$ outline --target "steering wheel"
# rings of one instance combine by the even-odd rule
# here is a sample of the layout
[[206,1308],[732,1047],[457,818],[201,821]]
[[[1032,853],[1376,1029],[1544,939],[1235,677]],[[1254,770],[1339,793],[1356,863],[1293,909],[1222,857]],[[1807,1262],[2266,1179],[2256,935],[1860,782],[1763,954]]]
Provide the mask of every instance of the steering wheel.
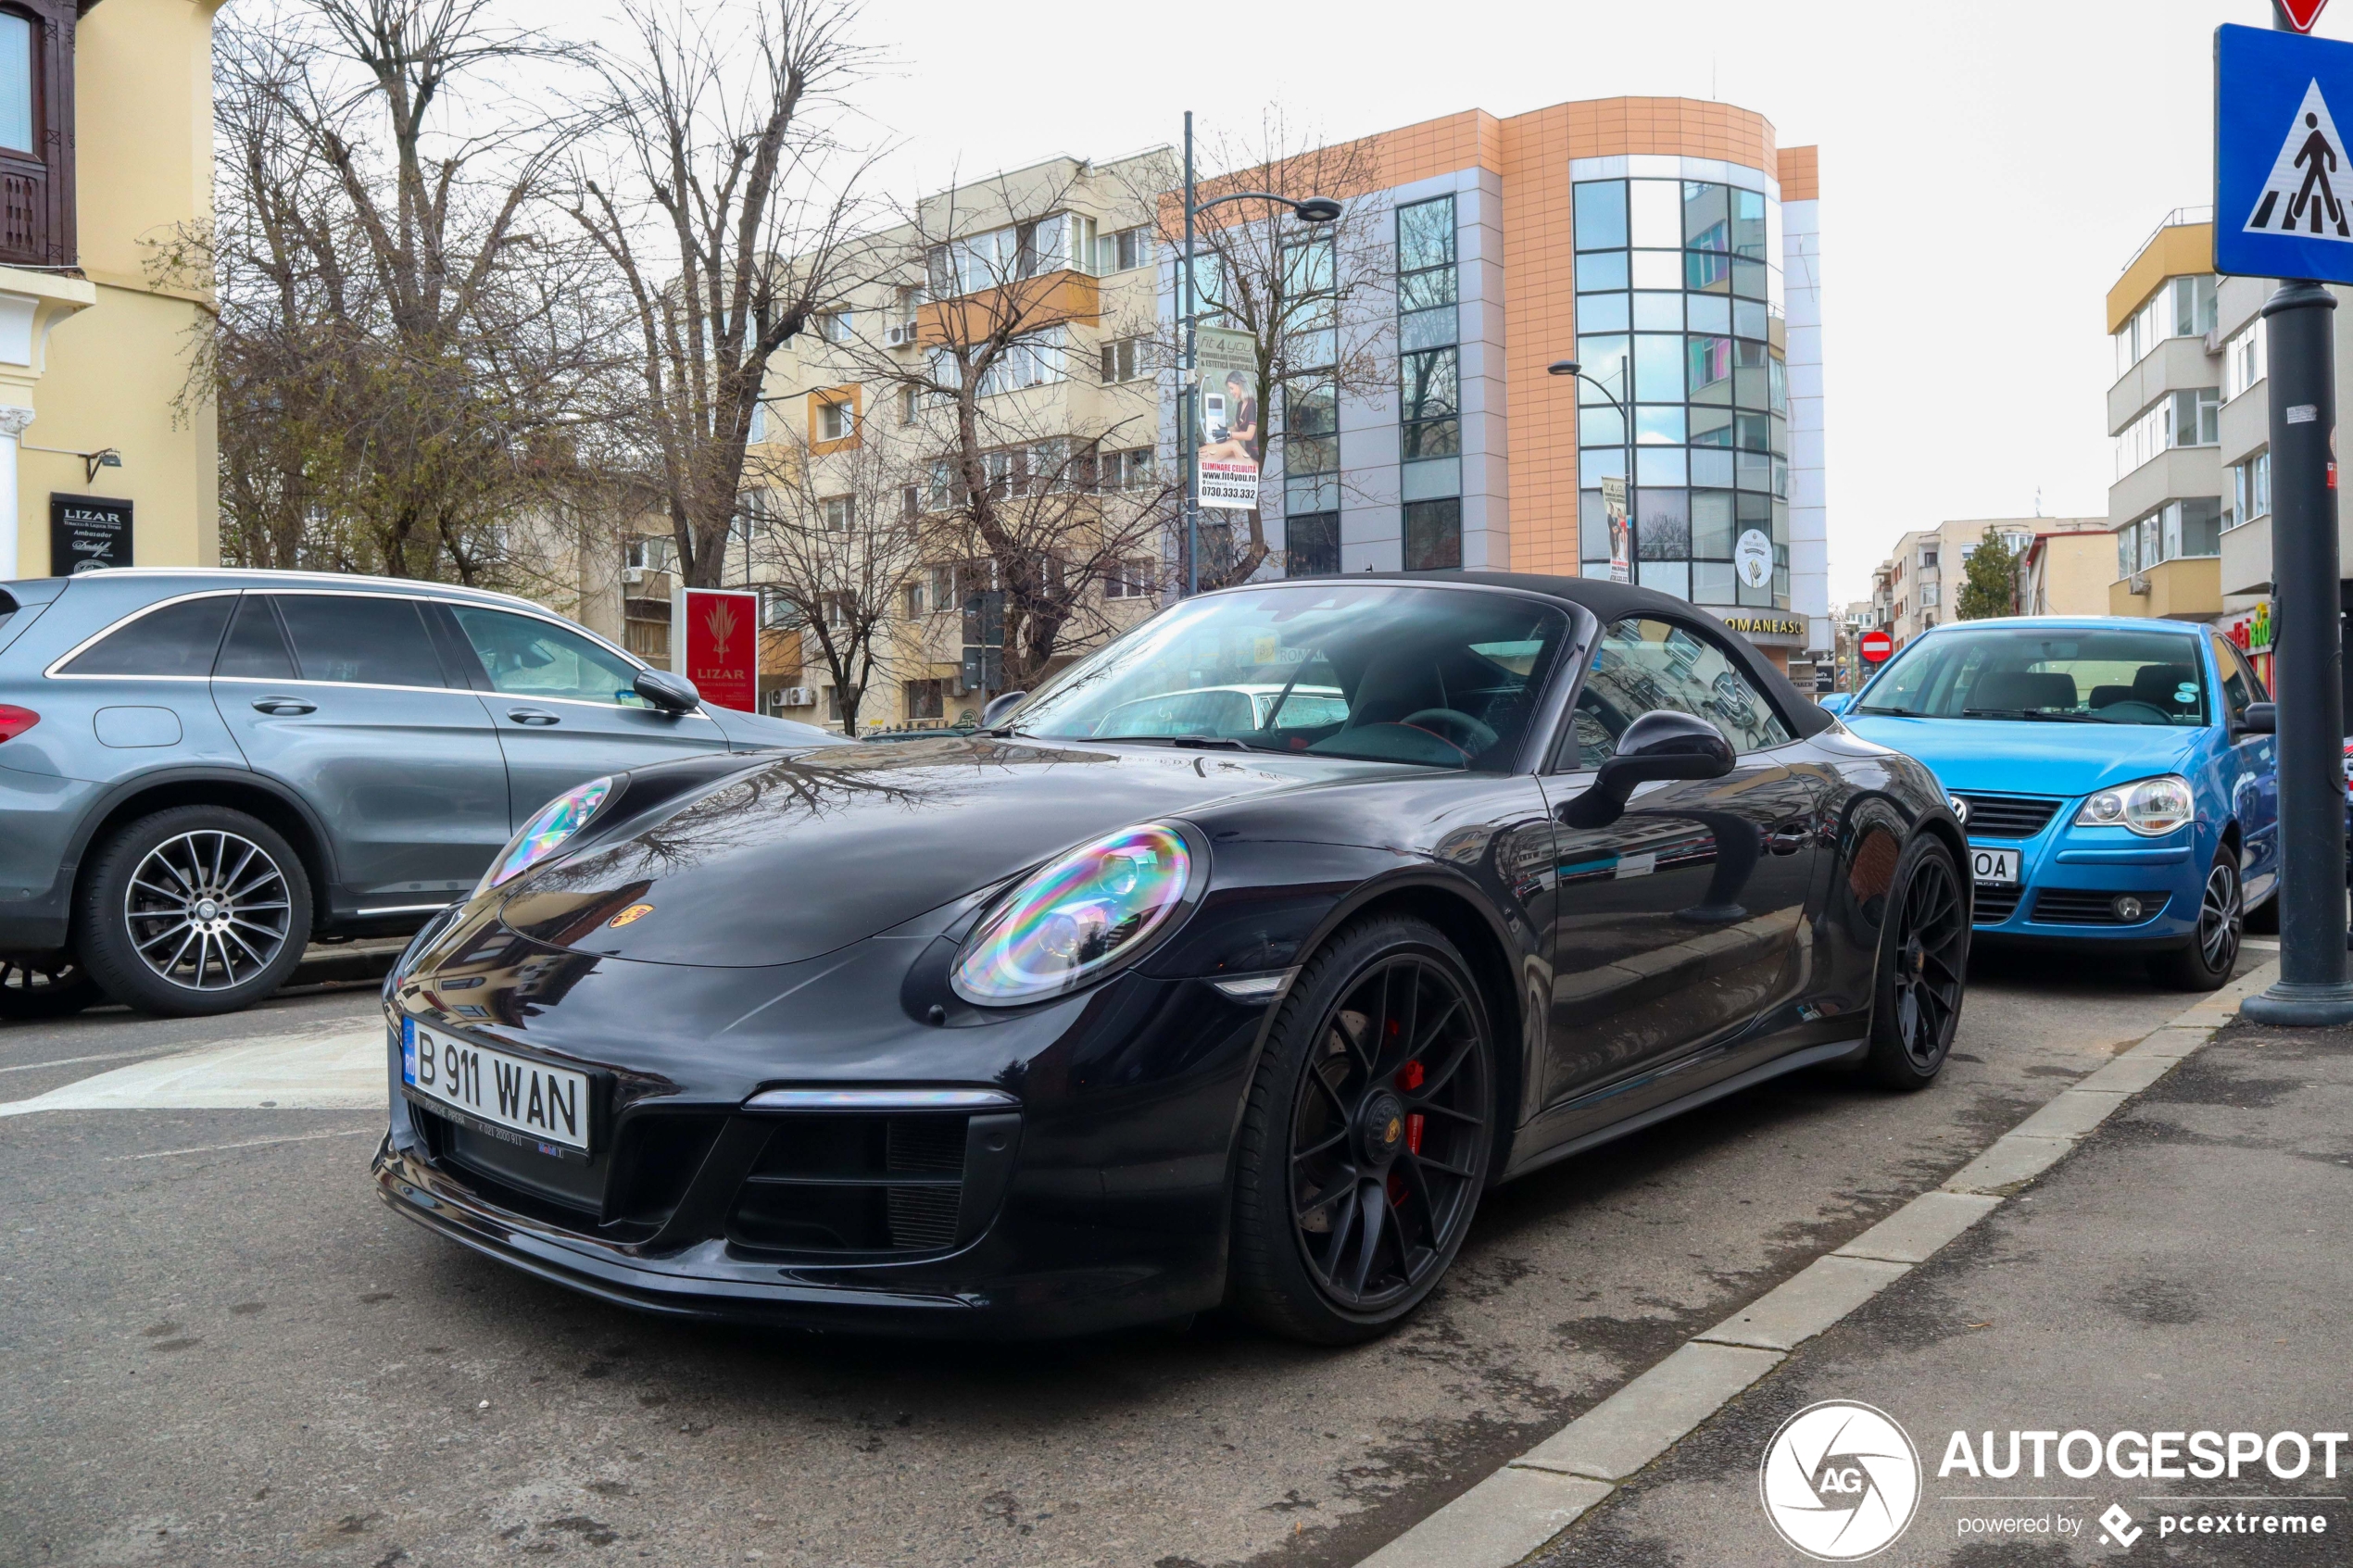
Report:
[[[2173,717],[2158,705],[2136,699],[2124,699],[2093,710],[2094,715],[2108,722],[2143,724],[2151,722],[2171,725]],[[2128,715],[2124,710],[2132,710]]]
[[1406,715],[1399,723],[1434,734],[1470,756],[1477,756],[1496,745],[1500,737],[1492,728],[1470,715],[1448,708],[1428,708]]

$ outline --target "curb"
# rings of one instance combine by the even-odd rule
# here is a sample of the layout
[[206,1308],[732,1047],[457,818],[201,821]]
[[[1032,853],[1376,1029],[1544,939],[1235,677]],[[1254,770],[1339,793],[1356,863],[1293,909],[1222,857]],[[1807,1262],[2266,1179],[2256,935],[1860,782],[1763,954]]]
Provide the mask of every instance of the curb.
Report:
[[2238,1001],[2270,984],[2276,959],[2244,975],[2164,1023],[2050,1101],[1978,1154],[1937,1188],[1922,1193],[1869,1229],[1686,1343],[1525,1454],[1512,1461],[1365,1559],[1357,1568],[1509,1568],[1548,1546],[1574,1522],[1782,1361],[1797,1346],[1830,1328],[1957,1238],[2060,1159],[2131,1098],[2200,1047],[2236,1013]]

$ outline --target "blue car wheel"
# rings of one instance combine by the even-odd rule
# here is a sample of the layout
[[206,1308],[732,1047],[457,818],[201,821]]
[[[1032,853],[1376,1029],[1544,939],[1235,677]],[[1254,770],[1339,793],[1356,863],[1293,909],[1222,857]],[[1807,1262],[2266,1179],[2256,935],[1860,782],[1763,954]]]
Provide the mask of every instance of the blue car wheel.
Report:
[[2226,983],[2232,974],[2238,954],[2246,920],[2236,855],[2227,843],[2217,850],[2201,889],[2196,933],[2184,946],[2152,960],[2152,970],[2167,983],[2185,990],[2212,991]]

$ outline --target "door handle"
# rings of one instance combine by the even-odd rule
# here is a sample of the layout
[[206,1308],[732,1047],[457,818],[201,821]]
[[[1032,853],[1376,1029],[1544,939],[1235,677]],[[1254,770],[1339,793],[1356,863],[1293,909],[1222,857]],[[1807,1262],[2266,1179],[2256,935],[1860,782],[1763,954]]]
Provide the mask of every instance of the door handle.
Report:
[[535,709],[519,708],[509,710],[508,717],[516,723],[531,726],[553,726],[560,721],[558,715]]
[[298,716],[316,711],[315,704],[296,698],[281,696],[266,696],[253,701],[252,706],[256,710],[273,716]]

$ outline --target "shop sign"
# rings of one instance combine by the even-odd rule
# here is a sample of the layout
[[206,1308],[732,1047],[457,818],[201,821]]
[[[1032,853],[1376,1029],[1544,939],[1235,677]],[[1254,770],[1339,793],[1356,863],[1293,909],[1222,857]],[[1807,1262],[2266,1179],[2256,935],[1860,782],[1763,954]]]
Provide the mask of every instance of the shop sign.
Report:
[[2260,602],[2250,611],[2233,620],[2228,627],[2228,636],[2243,652],[2264,653],[2272,651],[2275,636],[2274,608],[2270,600]]
[[52,493],[51,501],[50,574],[63,576],[108,568],[127,567],[133,564],[133,502],[124,499]]
[[680,588],[673,616],[673,667],[694,683],[705,702],[748,713],[759,709],[759,594],[750,591],[693,588]]
[[1749,636],[1802,637],[1806,634],[1806,624],[1804,620],[1793,617],[1730,616],[1722,618],[1725,625],[1731,630]]

